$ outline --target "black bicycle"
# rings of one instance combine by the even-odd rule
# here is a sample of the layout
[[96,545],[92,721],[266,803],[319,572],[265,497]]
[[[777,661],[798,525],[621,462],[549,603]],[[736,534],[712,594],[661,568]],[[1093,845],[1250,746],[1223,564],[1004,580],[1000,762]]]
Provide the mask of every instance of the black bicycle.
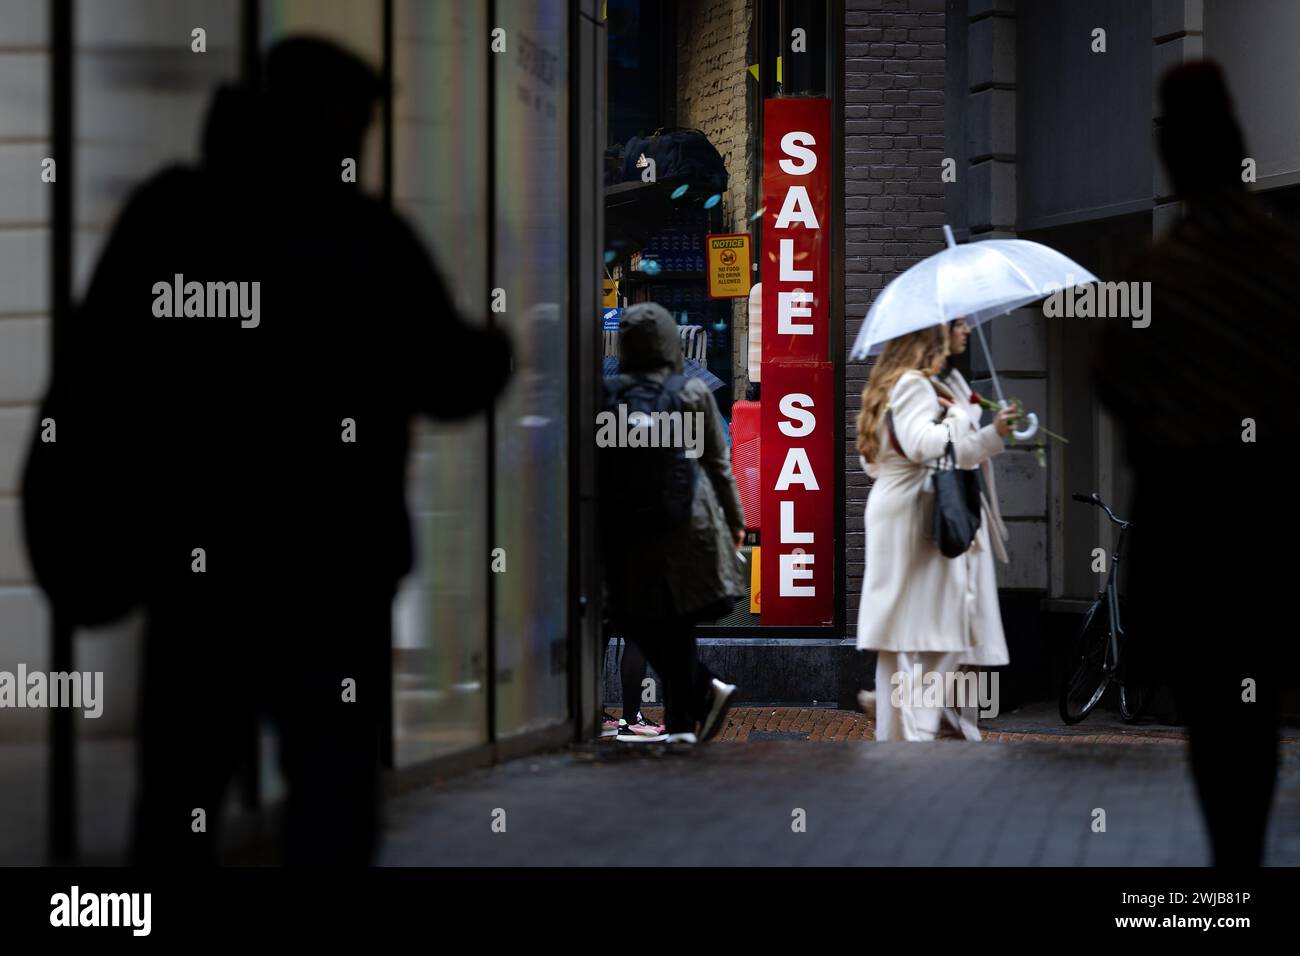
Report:
[[1120,529],[1119,538],[1111,554],[1105,587],[1087,611],[1076,641],[1074,652],[1067,660],[1061,682],[1059,703],[1061,717],[1068,725],[1082,721],[1095,708],[1112,680],[1117,684],[1120,715],[1125,722],[1132,723],[1138,720],[1150,699],[1151,689],[1148,684],[1126,679],[1123,652],[1126,638],[1122,620],[1123,605],[1118,592],[1118,575],[1126,534],[1132,523],[1119,518],[1095,493],[1089,495],[1073,494],[1074,500],[1100,507]]

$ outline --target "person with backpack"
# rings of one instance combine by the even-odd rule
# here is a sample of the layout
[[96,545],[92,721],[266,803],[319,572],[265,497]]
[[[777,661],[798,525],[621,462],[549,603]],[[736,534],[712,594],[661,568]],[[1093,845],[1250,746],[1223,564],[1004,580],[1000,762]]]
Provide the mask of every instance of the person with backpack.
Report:
[[685,424],[677,437],[692,435],[691,421],[699,443],[676,441],[665,444],[602,440],[605,430],[599,430],[601,526],[609,610],[616,628],[641,650],[664,684],[666,742],[692,744],[713,738],[721,729],[737,688],[716,678],[697,660],[695,626],[728,613],[746,590],[737,554],[744,537],[743,511],[731,469],[720,413],[708,387],[698,379],[684,377],[678,328],[667,311],[656,303],[643,303],[627,308],[620,322],[620,375],[606,379],[605,418],[629,423],[673,420]]

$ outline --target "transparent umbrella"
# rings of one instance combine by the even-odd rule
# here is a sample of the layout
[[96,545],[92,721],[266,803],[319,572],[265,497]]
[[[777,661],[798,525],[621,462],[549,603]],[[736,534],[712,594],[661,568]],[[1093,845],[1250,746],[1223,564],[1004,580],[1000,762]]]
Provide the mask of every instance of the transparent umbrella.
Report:
[[[1067,287],[1098,281],[1096,276],[1069,258],[1044,245],[1026,240],[987,240],[957,245],[949,226],[943,226],[947,248],[913,265],[887,285],[870,307],[849,357],[860,360],[878,352],[888,340],[961,317],[971,326],[985,354],[999,404],[1006,403],[980,324]],[[1027,413],[1028,426],[1014,434],[1022,441],[1037,432],[1037,416]]]

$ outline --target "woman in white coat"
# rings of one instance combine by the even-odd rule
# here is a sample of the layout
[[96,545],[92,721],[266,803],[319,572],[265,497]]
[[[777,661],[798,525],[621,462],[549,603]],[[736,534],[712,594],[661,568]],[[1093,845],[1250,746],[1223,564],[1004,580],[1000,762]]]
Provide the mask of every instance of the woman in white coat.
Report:
[[[977,468],[1003,449],[1015,415],[1010,408],[999,412],[994,423],[978,428],[978,417],[956,400],[954,389],[936,381],[949,355],[948,326],[939,325],[888,341],[872,371],[858,418],[858,447],[866,473],[874,480],[865,510],[866,565],[858,624],[858,649],[876,651],[876,736],[878,740],[927,740],[947,734],[979,739],[972,706],[958,711],[949,695],[964,666],[997,666],[1008,661],[991,558],[991,509],[985,509],[975,542],[964,555],[945,559],[932,539],[933,499],[930,470],[951,437],[959,468]],[[941,697],[930,694],[937,681]]]
[[[980,551],[979,584],[996,588],[994,556],[1002,563],[1010,561],[1004,544],[1010,536],[1000,513],[991,458],[985,458],[979,465],[982,481],[982,524],[986,522],[990,530],[991,554],[988,548]],[[960,372],[950,363],[935,379],[941,393],[945,390],[956,411],[963,412],[968,421],[965,433],[979,431],[983,410],[973,391]],[[962,317],[948,324],[948,345],[950,358],[964,353],[968,346],[970,328]],[[1005,652],[997,663],[981,659],[979,655],[968,663],[981,666],[994,666],[1007,663]]]

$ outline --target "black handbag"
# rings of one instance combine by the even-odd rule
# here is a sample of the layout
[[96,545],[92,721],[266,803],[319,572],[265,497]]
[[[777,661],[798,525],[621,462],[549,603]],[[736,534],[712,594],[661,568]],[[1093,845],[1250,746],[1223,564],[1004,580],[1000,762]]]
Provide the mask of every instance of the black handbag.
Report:
[[981,522],[980,484],[977,471],[957,468],[954,444],[950,438],[933,472],[934,505],[933,530],[934,540],[940,551],[946,558],[955,558],[966,552],[974,541]]
[[[966,470],[957,467],[954,444],[950,436],[933,469],[932,482],[934,493],[933,540],[943,556],[953,558],[963,555],[973,543],[981,523],[981,479],[978,470]],[[893,427],[892,410],[886,410],[886,417],[889,434],[896,451],[906,458]]]

